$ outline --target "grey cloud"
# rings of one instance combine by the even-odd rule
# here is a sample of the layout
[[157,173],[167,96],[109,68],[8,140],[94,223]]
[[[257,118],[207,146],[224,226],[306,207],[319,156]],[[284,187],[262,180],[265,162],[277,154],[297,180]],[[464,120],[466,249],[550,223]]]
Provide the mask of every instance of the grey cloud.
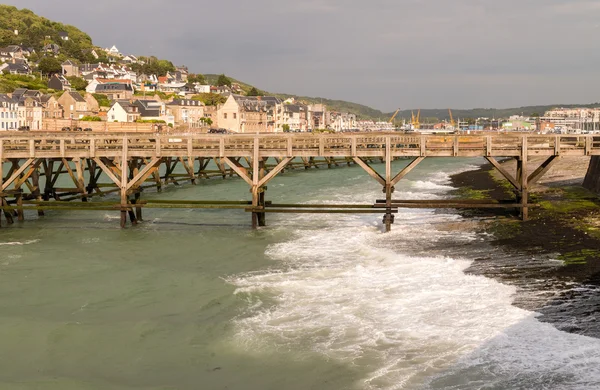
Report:
[[142,0],[89,2],[83,7],[75,0],[37,0],[8,0],[13,5],[29,8],[49,18],[76,25],[91,35],[97,44],[104,46],[115,44],[123,51],[138,54],[153,54],[188,66],[194,71],[206,73],[226,73],[270,91],[285,92],[350,100],[390,111],[398,107],[452,107],[493,106],[501,107],[562,102],[590,102],[599,100],[596,95],[600,82],[596,74],[600,64],[600,42],[596,39],[599,31],[600,1],[594,0],[326,0],[256,0],[252,1]]

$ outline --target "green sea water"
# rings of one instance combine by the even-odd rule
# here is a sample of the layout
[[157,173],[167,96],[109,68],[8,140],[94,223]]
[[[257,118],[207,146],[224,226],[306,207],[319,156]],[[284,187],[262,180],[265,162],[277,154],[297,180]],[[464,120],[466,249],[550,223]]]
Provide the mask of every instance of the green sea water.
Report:
[[[171,210],[147,209],[141,225],[120,230],[118,213],[53,211],[40,218],[28,212],[25,223],[0,228],[0,389],[241,389],[325,389],[476,388],[478,383],[497,383],[505,389],[517,380],[532,384],[543,374],[560,388],[587,388],[596,383],[600,350],[597,340],[563,333],[536,321],[534,314],[511,306],[514,289],[483,277],[468,276],[464,272],[472,260],[468,249],[480,240],[471,231],[453,235],[437,228],[444,223],[461,221],[456,214],[411,209],[397,216],[392,234],[382,234],[380,216],[326,215],[267,215],[267,227],[252,231],[249,214],[242,211]],[[381,197],[381,187],[359,168],[285,172],[268,185],[267,200],[291,202],[371,203]],[[432,159],[422,164],[397,188],[397,197],[438,199],[449,192],[447,175],[465,168],[470,162],[456,159]],[[240,179],[212,179],[195,185],[168,186],[162,193],[145,191],[143,198],[249,200],[248,186]],[[541,346],[578,362],[583,384],[557,369]],[[447,258],[415,250],[424,240],[431,249],[451,241],[465,246],[464,258]],[[394,163],[397,170],[406,162]],[[536,338],[542,332],[548,337]]]

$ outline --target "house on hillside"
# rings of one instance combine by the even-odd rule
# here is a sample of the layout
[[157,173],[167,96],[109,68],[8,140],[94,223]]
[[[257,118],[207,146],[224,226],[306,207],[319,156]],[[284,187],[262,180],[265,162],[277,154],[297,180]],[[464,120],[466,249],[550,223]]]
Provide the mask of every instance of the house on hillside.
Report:
[[58,99],[58,103],[63,107],[64,115],[64,119],[78,119],[84,116],[95,114],[89,109],[87,101],[77,92],[71,91],[67,91]]
[[79,66],[70,60],[67,60],[61,64],[62,68],[62,74],[66,77],[79,77],[80,75],[79,70]]
[[58,55],[60,52],[60,46],[56,45],[58,44],[47,44],[43,47],[42,51],[49,54]]
[[54,74],[50,79],[48,82],[48,87],[57,91],[63,90],[66,91],[71,91],[72,89],[70,82],[67,80],[65,76],[58,74]]
[[105,49],[106,53],[113,56],[119,56],[120,54],[118,48],[114,45],[110,48]]
[[92,48],[93,49],[83,49],[82,52],[85,55],[90,54],[96,59],[100,58],[99,57],[99,56],[96,51],[96,50]]
[[[134,91],[130,80],[108,80],[110,81],[98,83],[92,93],[102,94],[107,96],[110,100],[129,99],[133,98]],[[89,91],[89,84],[85,91]]]
[[141,115],[139,111],[139,107],[133,104],[127,100],[119,100],[114,102],[107,113],[107,122],[134,122],[139,119]]
[[123,57],[121,60],[122,63],[129,64],[134,64],[138,62],[138,60],[136,56],[132,55],[130,55]]
[[28,64],[24,63],[5,63],[0,66],[0,72],[1,70],[4,74],[23,75],[27,75],[31,74],[31,69]]
[[58,34],[61,40],[66,41],[70,40],[69,39],[69,35],[68,32],[64,31],[60,31]]

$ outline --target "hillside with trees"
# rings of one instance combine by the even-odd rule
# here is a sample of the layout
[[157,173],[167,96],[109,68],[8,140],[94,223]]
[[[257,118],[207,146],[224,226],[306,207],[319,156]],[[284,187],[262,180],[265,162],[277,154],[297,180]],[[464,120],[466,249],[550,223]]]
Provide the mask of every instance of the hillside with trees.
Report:
[[[70,58],[78,59],[82,61],[86,60],[86,55],[83,51],[86,49],[91,49],[93,45],[91,37],[77,28],[73,26],[55,22],[37,15],[28,9],[18,9],[12,6],[0,5],[0,46],[4,47],[8,45],[21,45],[35,49],[36,52],[41,52],[43,47],[48,44],[57,44],[61,49],[61,53]],[[59,34],[63,32],[67,32],[69,39],[64,41]]]

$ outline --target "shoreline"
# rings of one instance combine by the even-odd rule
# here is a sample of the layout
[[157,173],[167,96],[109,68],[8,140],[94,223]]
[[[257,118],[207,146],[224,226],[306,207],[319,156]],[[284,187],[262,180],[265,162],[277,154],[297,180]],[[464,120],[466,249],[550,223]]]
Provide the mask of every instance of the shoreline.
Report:
[[[538,185],[532,187],[530,195],[531,202],[540,205],[530,209],[530,219],[525,222],[518,219],[515,211],[462,210],[458,213],[466,218],[475,219],[474,229],[477,234],[485,237],[493,252],[488,256],[477,258],[466,272],[486,276],[517,287],[513,305],[538,313],[540,321],[553,324],[557,329],[573,333],[600,338],[600,321],[596,322],[595,314],[600,310],[600,197],[583,188],[582,184],[588,159],[584,158],[574,162],[568,158],[558,163]],[[456,189],[452,195],[459,197],[506,199],[514,197],[510,185],[500,178],[491,166],[483,165],[478,170],[461,173],[451,176],[451,183]],[[502,163],[510,171],[515,161],[508,160]]]

